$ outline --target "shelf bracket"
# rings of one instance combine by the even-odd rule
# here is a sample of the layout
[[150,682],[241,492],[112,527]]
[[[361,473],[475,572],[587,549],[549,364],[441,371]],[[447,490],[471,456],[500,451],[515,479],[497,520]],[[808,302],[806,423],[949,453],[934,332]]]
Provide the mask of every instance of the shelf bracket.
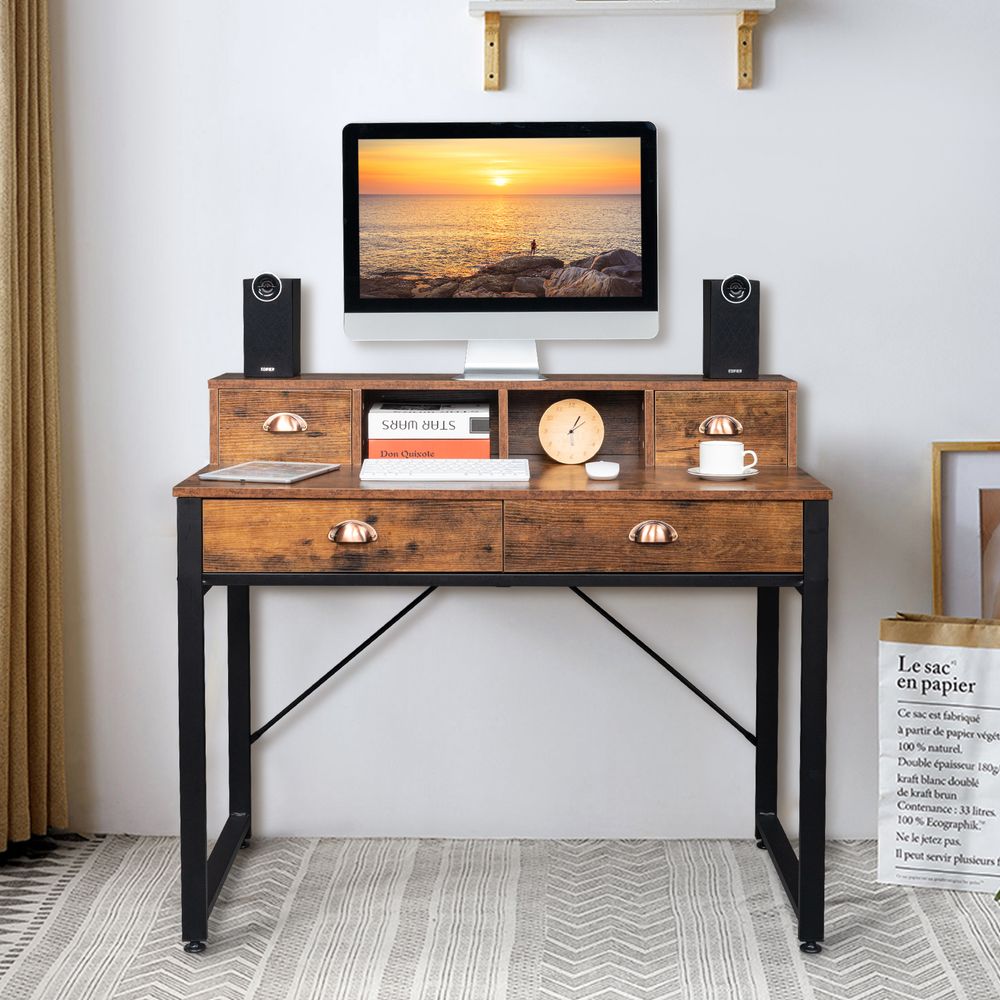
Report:
[[738,89],[742,90],[753,89],[753,37],[754,29],[758,22],[759,14],[755,11],[743,11],[737,15],[737,34],[738,48],[737,55],[738,77]]
[[496,91],[501,89],[500,74],[501,16],[499,12],[487,11],[484,15],[484,91]]

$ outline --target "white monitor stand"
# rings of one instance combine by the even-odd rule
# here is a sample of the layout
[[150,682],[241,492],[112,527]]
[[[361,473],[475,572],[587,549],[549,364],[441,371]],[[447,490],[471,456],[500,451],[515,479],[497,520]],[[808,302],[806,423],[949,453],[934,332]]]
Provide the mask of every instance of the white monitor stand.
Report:
[[466,360],[463,375],[456,376],[456,380],[475,381],[536,381],[546,379],[540,373],[535,339],[520,340],[469,340],[467,344]]
[[468,341],[464,373],[457,377],[466,381],[541,381],[535,340],[650,339],[658,333],[658,315],[655,309],[646,310],[477,312],[344,312],[345,331],[351,339],[362,341]]

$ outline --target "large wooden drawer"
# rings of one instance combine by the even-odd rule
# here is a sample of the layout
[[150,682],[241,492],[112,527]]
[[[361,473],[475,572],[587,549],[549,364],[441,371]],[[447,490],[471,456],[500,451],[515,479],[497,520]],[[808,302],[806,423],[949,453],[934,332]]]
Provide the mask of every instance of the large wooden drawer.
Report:
[[[720,572],[799,572],[802,567],[802,504],[797,502],[765,501],[721,501],[669,502],[573,500],[557,503],[551,501],[515,500],[504,502],[504,566],[506,572]],[[663,520],[677,532],[676,540],[667,544],[644,544],[628,539],[633,528],[646,520]]]
[[[499,572],[502,568],[502,518],[500,501],[364,500],[206,500],[203,505],[203,564],[205,572],[285,573],[290,572]],[[373,528],[378,537],[371,542],[337,543],[328,538],[332,528],[349,519],[364,522]]]
[[794,422],[789,419],[790,394],[786,391],[732,390],[707,391],[667,390],[655,392],[655,443],[656,465],[698,466],[698,446],[701,441],[714,439],[699,432],[700,424],[711,416],[726,415],[733,417],[741,423],[744,431],[738,438],[721,437],[717,440],[739,439],[756,452],[761,465],[795,465],[794,440],[789,441],[789,426],[794,439]]
[[349,391],[323,391],[248,389],[219,389],[218,396],[218,450],[213,449],[212,462],[223,465],[252,460],[305,461],[351,463],[351,400]]

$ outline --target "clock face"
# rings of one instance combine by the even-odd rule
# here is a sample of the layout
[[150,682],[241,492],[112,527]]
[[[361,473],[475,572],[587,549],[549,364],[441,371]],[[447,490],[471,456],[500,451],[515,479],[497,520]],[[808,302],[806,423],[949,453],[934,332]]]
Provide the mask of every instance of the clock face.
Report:
[[604,439],[604,426],[602,418],[596,409],[585,401],[569,398],[554,403],[545,410],[539,422],[539,440],[546,453],[556,461],[566,464],[578,464],[588,461],[599,451]]

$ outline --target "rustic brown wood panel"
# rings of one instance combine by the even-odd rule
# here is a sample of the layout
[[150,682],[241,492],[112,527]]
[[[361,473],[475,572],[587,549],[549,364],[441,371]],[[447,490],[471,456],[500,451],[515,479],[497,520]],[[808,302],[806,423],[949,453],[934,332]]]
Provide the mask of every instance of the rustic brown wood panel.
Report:
[[364,424],[363,409],[363,390],[354,388],[351,392],[352,404],[352,424],[351,445],[352,463],[359,466],[365,457],[362,448],[362,429]]
[[209,396],[210,445],[209,456],[209,464],[215,466],[219,466],[219,429],[218,392],[214,387],[210,387]]
[[[506,388],[528,391],[627,391],[683,389],[762,391],[786,390],[795,386],[795,382],[781,375],[764,374],[757,380],[706,380],[701,375],[595,374],[548,374],[543,382],[504,381],[476,381],[477,390],[491,392]],[[305,373],[291,379],[267,379],[270,389],[348,389],[361,387],[368,391],[429,390],[468,391],[466,382],[456,382],[455,373]],[[219,388],[243,388],[259,386],[260,379],[249,379],[239,373],[226,373],[210,380],[210,385]]]
[[498,458],[500,455],[500,445],[501,437],[498,392],[490,400],[490,454],[491,458]]
[[655,466],[655,392],[651,390],[645,390],[643,401],[643,457],[645,467]]
[[[351,463],[351,394],[347,391],[276,390],[255,388],[251,389],[224,389],[219,392],[219,463],[223,465],[253,460],[306,461]],[[297,433],[269,433],[262,429],[264,421],[272,414],[285,411],[298,414],[307,421],[308,430]]]
[[[317,501],[209,500],[203,506],[204,571],[208,572],[499,572],[502,568],[502,514],[500,501],[405,501],[362,498],[354,500]],[[376,541],[363,544],[338,544],[328,540],[328,532],[339,522],[350,519],[362,520],[373,526],[379,535]]]
[[[504,502],[504,569],[513,572],[799,572],[802,566],[802,505],[798,503],[736,501],[724,503],[593,500],[580,501],[510,500]],[[629,529],[646,519],[661,519],[674,527],[679,537],[674,543],[661,545],[639,544],[628,540]]]
[[[563,465],[538,457],[529,458],[530,480],[527,484],[491,482],[385,484],[376,488],[379,496],[389,499],[508,499],[539,498],[545,500],[607,498],[626,500],[691,500],[707,503],[727,503],[734,500],[775,501],[831,500],[832,490],[804,471],[783,466],[764,466],[757,475],[737,482],[710,482],[691,476],[683,467],[662,465],[646,469],[638,456],[621,456],[621,474],[615,481],[589,481],[583,465]],[[291,484],[234,483],[200,480],[196,472],[173,488],[174,497],[253,499],[350,499],[373,495],[373,486],[359,481],[360,466],[344,466],[338,470]]]
[[788,392],[788,414],[787,418],[788,434],[788,456],[787,463],[790,468],[795,468],[797,464],[797,389],[793,387]]
[[553,403],[563,398],[579,398],[593,405],[601,415],[605,429],[605,439],[600,451],[601,455],[641,455],[644,430],[642,410],[643,391],[624,392],[524,391],[511,389],[508,394],[509,447],[511,455],[540,455],[545,454],[538,439],[538,423],[545,409]]
[[508,391],[503,389],[498,392],[498,415],[497,419],[498,429],[498,458],[509,458],[509,424]]
[[788,460],[788,399],[786,391],[764,392],[757,390],[727,391],[670,391],[656,392],[655,417],[656,463],[688,467],[697,466],[699,441],[711,439],[699,434],[698,427],[705,418],[717,414],[727,414],[738,419],[744,426],[742,438],[747,448],[751,448],[757,453],[760,465],[786,465]]

